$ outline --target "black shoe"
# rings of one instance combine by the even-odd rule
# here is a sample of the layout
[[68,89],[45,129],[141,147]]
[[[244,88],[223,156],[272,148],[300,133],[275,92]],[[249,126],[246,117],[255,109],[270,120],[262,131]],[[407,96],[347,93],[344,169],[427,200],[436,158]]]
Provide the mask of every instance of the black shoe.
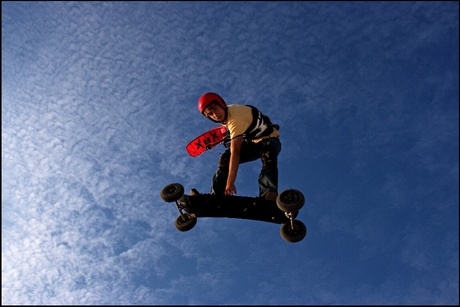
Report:
[[193,196],[197,195],[201,195],[201,193],[199,193],[197,189],[193,188],[190,190],[190,195]]

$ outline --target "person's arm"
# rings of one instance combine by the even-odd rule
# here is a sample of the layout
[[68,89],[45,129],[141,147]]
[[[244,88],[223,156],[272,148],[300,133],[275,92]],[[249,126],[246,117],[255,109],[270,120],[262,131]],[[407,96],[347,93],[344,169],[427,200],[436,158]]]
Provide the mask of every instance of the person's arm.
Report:
[[239,136],[231,140],[230,146],[230,150],[231,156],[230,154],[229,172],[225,190],[225,195],[236,195],[237,193],[235,182],[237,175],[240,159],[241,146],[244,140],[242,136]]

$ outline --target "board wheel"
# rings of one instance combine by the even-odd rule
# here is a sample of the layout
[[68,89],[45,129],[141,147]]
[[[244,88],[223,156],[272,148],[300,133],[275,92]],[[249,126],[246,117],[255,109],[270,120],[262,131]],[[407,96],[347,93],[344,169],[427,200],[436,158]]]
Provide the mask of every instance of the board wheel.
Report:
[[166,186],[161,190],[160,195],[163,201],[168,202],[173,202],[179,200],[184,194],[184,188],[181,184],[177,183],[171,183]]
[[278,195],[276,199],[276,203],[279,209],[285,212],[292,212],[299,211],[303,206],[305,202],[305,200],[304,196],[300,191],[293,189],[287,189],[289,190],[285,190]]
[[295,243],[300,241],[305,237],[307,233],[307,229],[304,223],[298,220],[294,220],[293,223],[294,227],[291,227],[291,223],[282,224],[280,231],[281,237],[286,241],[291,243]]
[[182,232],[188,231],[192,229],[196,224],[197,222],[197,218],[187,213],[180,215],[176,218],[175,223],[175,225],[176,229]]

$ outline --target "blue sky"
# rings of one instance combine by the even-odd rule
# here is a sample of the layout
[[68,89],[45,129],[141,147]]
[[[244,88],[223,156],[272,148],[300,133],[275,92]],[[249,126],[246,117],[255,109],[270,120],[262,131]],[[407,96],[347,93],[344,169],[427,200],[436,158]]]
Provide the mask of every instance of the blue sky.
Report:
[[[459,304],[459,187],[459,86],[459,2],[36,2],[2,2],[2,304],[349,304]],[[293,188],[304,192],[306,202],[298,217],[309,229],[304,241],[293,244],[283,241],[277,224],[233,219],[199,219],[194,229],[183,234],[175,229],[176,207],[159,199],[160,189],[174,181],[207,193],[222,146],[193,159],[186,154],[185,145],[201,133],[217,125],[198,114],[196,103],[201,94],[210,90],[221,94],[228,103],[253,104],[281,126],[282,150],[279,157],[279,190]],[[256,196],[260,161],[241,166],[236,183],[239,195]]]

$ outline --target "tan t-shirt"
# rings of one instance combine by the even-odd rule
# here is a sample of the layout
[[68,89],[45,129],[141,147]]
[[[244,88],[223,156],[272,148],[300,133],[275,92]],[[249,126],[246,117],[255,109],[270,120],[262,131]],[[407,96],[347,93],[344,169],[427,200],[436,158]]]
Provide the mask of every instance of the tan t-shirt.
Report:
[[[229,130],[230,138],[232,139],[245,133],[251,124],[253,120],[252,109],[248,106],[236,104],[231,104],[233,105],[228,105],[228,113],[227,120],[224,126]],[[252,140],[255,143],[259,143],[262,139],[274,137],[279,137],[279,131],[273,127],[274,131],[270,135],[262,137],[261,138]]]

